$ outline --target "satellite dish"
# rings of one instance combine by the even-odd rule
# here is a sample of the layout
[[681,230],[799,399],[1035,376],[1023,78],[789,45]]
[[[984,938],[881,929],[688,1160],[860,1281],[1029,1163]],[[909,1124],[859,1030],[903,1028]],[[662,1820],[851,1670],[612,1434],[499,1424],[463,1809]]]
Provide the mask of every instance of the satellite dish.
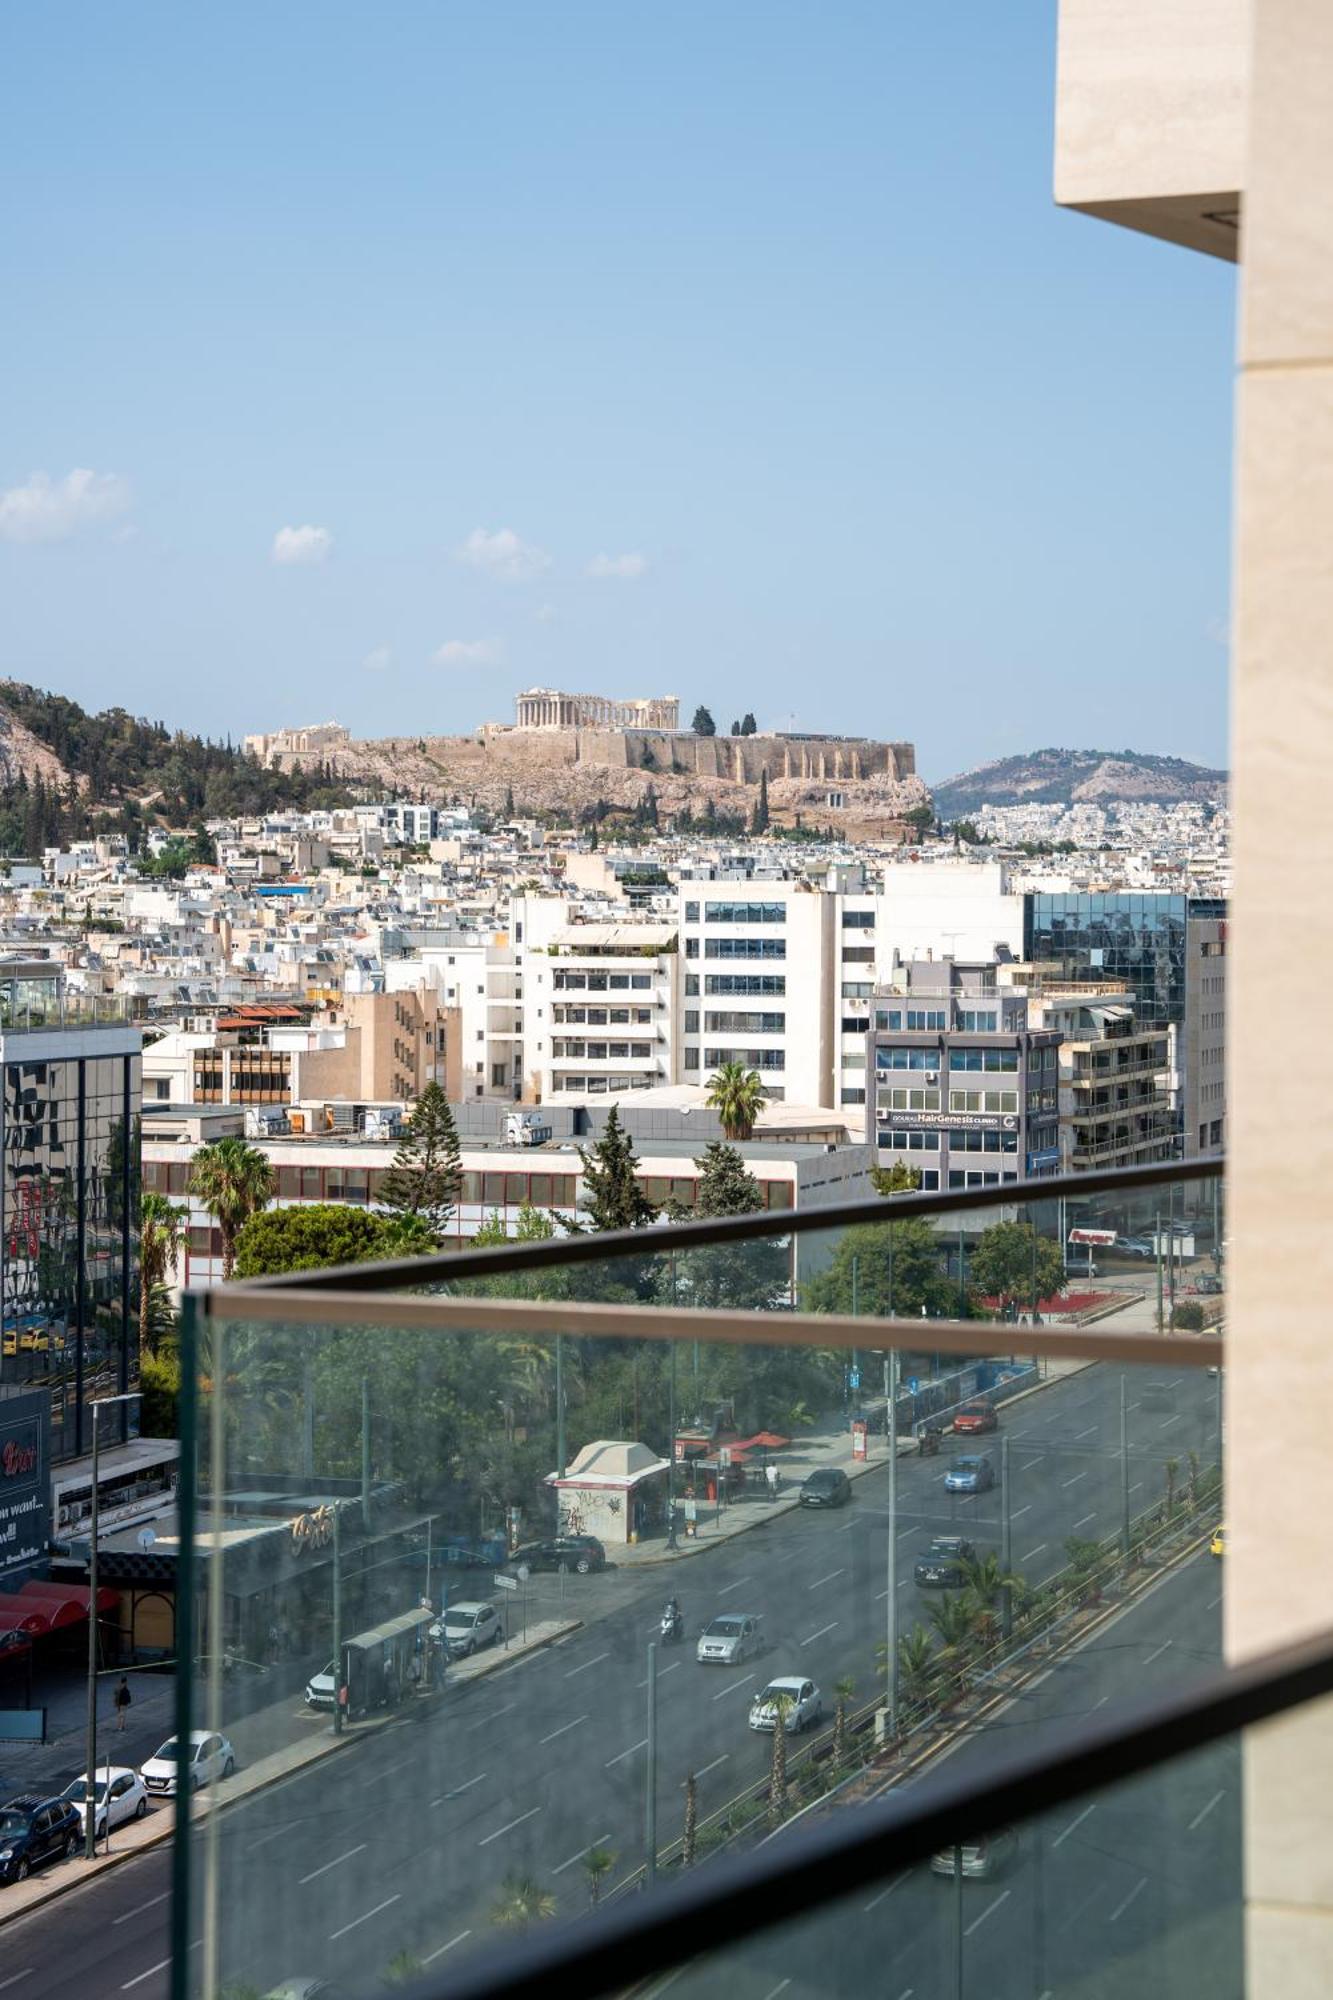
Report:
[[140,1550],[146,1553],[151,1550],[155,1543],[156,1539],[155,1531],[150,1527],[145,1527],[139,1531],[137,1539]]

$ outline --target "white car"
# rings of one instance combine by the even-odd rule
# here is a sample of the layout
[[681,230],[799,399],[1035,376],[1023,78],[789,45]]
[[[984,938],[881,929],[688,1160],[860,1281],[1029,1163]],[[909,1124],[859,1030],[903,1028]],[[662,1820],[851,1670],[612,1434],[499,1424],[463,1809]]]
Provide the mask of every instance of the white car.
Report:
[[493,1605],[479,1601],[465,1601],[449,1606],[441,1619],[436,1620],[429,1628],[431,1640],[446,1645],[450,1658],[464,1658],[487,1646],[498,1643],[503,1637],[502,1621]]
[[[143,1818],[149,1809],[146,1788],[139,1774],[128,1768],[102,1766],[95,1774],[94,1794],[96,1819],[95,1838],[102,1839],[108,1831],[130,1820]],[[72,1781],[61,1796],[81,1810],[87,1827],[87,1781],[85,1776]]]
[[724,1613],[714,1617],[704,1629],[697,1643],[696,1656],[698,1662],[733,1665],[763,1650],[762,1622],[758,1614]]
[[[186,1765],[188,1790],[192,1792],[218,1778],[229,1778],[236,1768],[236,1757],[230,1742],[222,1735],[202,1730],[191,1731]],[[173,1796],[177,1788],[177,1738],[167,1740],[141,1768],[140,1775],[149,1796]]]
[[305,1703],[312,1708],[334,1708],[336,1696],[335,1663],[331,1661],[321,1671],[311,1676],[305,1687]]
[[752,1730],[772,1732],[776,1728],[778,1714],[785,1704],[785,1729],[788,1734],[799,1733],[807,1727],[818,1723],[822,1716],[822,1696],[813,1681],[797,1676],[774,1677],[752,1703],[749,1715],[749,1725]]
[[332,1985],[320,1978],[295,1978],[286,1980],[263,1996],[263,2000],[337,2000],[337,1991]]

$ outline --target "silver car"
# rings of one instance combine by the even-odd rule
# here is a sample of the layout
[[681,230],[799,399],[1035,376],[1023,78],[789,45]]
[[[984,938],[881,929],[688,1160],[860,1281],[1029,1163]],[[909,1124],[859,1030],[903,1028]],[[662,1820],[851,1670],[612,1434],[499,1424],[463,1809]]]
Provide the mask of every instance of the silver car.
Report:
[[757,1614],[727,1613],[716,1616],[704,1629],[697,1643],[696,1655],[698,1662],[731,1666],[763,1650],[762,1619]]

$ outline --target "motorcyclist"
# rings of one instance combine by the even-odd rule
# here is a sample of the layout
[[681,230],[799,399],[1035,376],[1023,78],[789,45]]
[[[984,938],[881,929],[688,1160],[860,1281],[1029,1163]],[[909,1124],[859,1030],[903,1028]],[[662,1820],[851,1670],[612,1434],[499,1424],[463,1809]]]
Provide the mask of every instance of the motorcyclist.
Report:
[[669,1632],[672,1637],[678,1638],[683,1630],[683,1616],[677,1597],[673,1593],[668,1599],[664,1608],[662,1621],[664,1632]]

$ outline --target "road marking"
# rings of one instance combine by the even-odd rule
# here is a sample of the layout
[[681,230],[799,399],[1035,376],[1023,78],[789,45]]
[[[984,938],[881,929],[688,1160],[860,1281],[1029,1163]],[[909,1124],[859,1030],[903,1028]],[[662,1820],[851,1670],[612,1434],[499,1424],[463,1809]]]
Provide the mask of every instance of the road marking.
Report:
[[563,1677],[568,1678],[573,1677],[611,1657],[610,1650],[603,1652],[584,1662],[580,1665],[566,1671]]
[[715,1701],[721,1699],[728,1694],[755,1680],[757,1676],[752,1673],[742,1678],[722,1689],[711,1698]]
[[1220,1593],[1208,1603],[1207,1607],[1210,1611],[1219,1607],[1222,1601],[1222,1594]]
[[1096,1810],[1096,1801],[1090,1804],[1058,1835],[1051,1841],[1052,1849],[1057,1848]]
[[1144,1875],[1111,1914],[1108,1921],[1113,1923],[1121,1917],[1147,1885],[1148,1877]]
[[805,1647],[837,1628],[838,1621],[834,1621],[800,1641],[800,1646]]
[[1073,1524],[1075,1531],[1096,1519],[1096,1512],[1094,1510]]
[[[249,1844],[246,1852],[253,1852],[277,1838],[289,1832],[293,1823],[285,1823],[275,1828],[271,1829]],[[123,1919],[117,1918],[114,1922],[119,1922]]]
[[[706,1775],[729,1760],[730,1753],[726,1753],[714,1760],[694,1774],[696,1780]],[[680,1789],[685,1789],[685,1784],[683,1780]]]
[[[898,2000],[911,2000],[915,1990],[911,1987],[907,1987],[898,1997]],[[1043,2000],[1048,2000],[1048,1996],[1043,1996]]]
[[1109,1695],[1103,1695],[1093,1706],[1093,1713],[1108,1703],[1110,1699]]
[[1019,1558],[1020,1562],[1026,1563],[1034,1559],[1046,1550],[1049,1545],[1042,1543]]
[[1075,1441],[1081,1441],[1093,1435],[1099,1427],[1096,1423],[1080,1433],[1076,1434]]
[[1164,1428],[1168,1427],[1182,1420],[1180,1412],[1168,1418],[1161,1420],[1159,1427]]
[[361,1916],[329,1935],[329,1942],[336,1941],[351,1931],[401,1900],[401,1893],[394,1895],[375,1906]]
[[437,1807],[444,1803],[461,1796],[484,1780],[487,1774],[482,1773],[431,1801],[431,1807]]
[[1137,1410],[1142,1406],[1140,1400],[1127,1404],[1127,1411],[1130,1412]]
[[776,2000],[787,1988],[791,1983],[790,1977],[784,1979],[771,1989],[769,1993],[765,1996],[765,2000]]
[[113,1926],[118,1926],[139,1916],[170,1898],[171,1891],[166,1891],[131,1910],[113,1919]]
[[539,1740],[539,1747],[546,1745],[578,1726],[589,1718],[585,1714],[566,1724]]
[[484,1847],[538,1814],[543,1809],[539,1805],[481,1839],[478,1843],[478,1847]]
[[1078,1473],[1067,1480],[1061,1482],[1062,1489],[1067,1489],[1087,1477],[1089,1468],[1085,1468],[1083,1471]]
[[129,1991],[134,1987],[165,1969],[170,1965],[171,1961],[167,1959],[156,1964],[143,1973],[122,1984],[120,1991]]
[[1006,1888],[964,1929],[964,1936],[971,1936],[1011,1895],[1013,1890]]
[[1142,1664],[1146,1667],[1173,1645],[1173,1639],[1168,1639],[1146,1656]]
[[745,1577],[731,1584],[727,1585],[716,1593],[720,1597],[742,1588],[751,1582],[751,1578]]
[[1011,1522],[1020,1518],[1022,1515],[1031,1510],[1031,1503],[1027,1503],[1023,1508],[1013,1511],[1010,1516]]
[[[677,1659],[659,1669],[656,1676],[659,1680],[682,1664],[681,1660]],[[646,1677],[636,1684],[639,1689],[646,1688],[649,1684]]]
[[1129,1489],[1130,1493],[1141,1490],[1143,1483],[1141,1480],[1131,1485]]
[[27,1968],[0,1981],[0,1991],[31,1975],[35,1968]]
[[811,1591],[820,1587],[824,1584],[845,1574],[845,1568],[840,1568],[818,1579],[807,1587]]
[[887,1586],[885,1589],[877,1594],[875,1601],[879,1602],[887,1598],[888,1594]]
[[516,1702],[505,1705],[476,1722],[468,1726],[468,1734],[479,1728],[485,1727],[517,1706]]
[[558,1875],[582,1859],[596,1848],[605,1846],[611,1836],[609,1834],[597,1838],[568,1859],[552,1869],[552,1875]]
[[1026,1472],[1042,1462],[1042,1458],[1040,1454],[1033,1457],[1024,1464],[1019,1466],[1017,1470],[1021,1472]]
[[864,1913],[870,1913],[896,1891],[909,1877],[910,1871],[905,1871],[891,1880],[889,1884],[875,1895],[868,1903],[863,1906]]
[[1196,1830],[1226,1795],[1224,1790],[1219,1790],[1189,1823],[1187,1830],[1192,1831]]
[[471,1935],[471,1930],[467,1929],[457,1934],[443,1945],[424,1957],[421,1962],[423,1966],[428,1965]]
[[347,1851],[299,1879],[298,1886],[303,1886],[366,1850],[368,1843],[362,1843],[352,1849]]
[[608,1769],[636,1753],[640,1749],[646,1747],[647,1737],[640,1740],[626,1750],[607,1762],[603,1767]]

